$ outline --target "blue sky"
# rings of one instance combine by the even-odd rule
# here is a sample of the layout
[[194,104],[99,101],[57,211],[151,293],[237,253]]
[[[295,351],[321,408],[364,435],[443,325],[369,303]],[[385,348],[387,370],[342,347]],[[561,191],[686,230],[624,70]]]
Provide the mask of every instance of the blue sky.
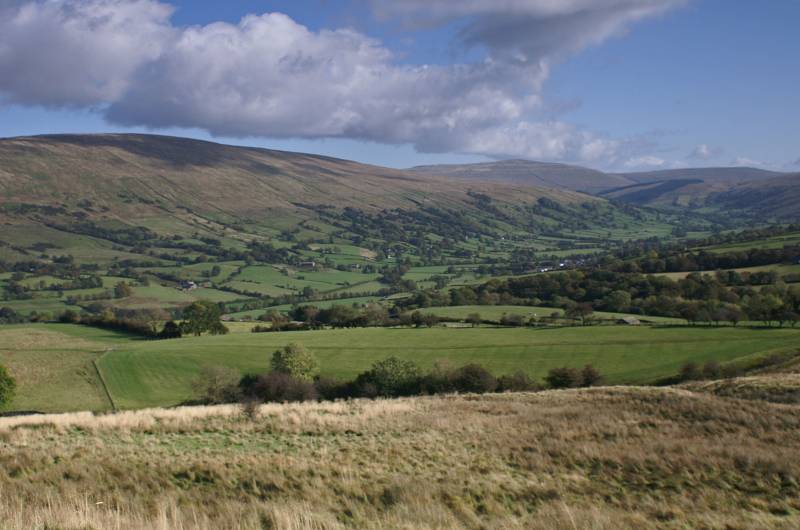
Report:
[[751,165],[800,172],[800,31],[800,1],[643,0],[576,0],[573,10],[550,0],[468,1],[458,6],[450,0],[392,2],[388,0],[295,1],[243,0],[213,1],[99,0],[12,1],[9,13],[0,13],[0,45],[13,55],[0,53],[0,136],[71,132],[131,131],[181,135],[239,144],[318,153],[396,167],[517,157],[561,161],[617,171],[712,165]]

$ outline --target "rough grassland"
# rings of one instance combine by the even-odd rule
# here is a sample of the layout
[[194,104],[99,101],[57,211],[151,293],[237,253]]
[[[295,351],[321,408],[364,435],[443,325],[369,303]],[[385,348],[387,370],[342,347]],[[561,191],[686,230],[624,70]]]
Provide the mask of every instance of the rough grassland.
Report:
[[247,419],[234,407],[196,408],[139,412],[105,416],[73,415],[0,419],[0,518],[3,528],[204,529],[482,528],[615,530],[651,528],[680,529],[794,529],[800,527],[800,415],[797,407],[731,399],[673,389],[639,388],[602,388],[593,390],[316,404],[263,406],[255,419]]

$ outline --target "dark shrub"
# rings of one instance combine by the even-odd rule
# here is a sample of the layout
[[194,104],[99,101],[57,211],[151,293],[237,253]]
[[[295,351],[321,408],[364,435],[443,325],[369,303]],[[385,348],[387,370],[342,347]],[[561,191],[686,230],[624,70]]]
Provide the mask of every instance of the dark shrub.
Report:
[[493,392],[497,388],[498,384],[497,380],[489,371],[479,364],[472,363],[464,366],[454,371],[451,376],[452,385],[454,389],[460,392],[479,393]]
[[502,375],[498,380],[497,392],[510,392],[533,391],[538,390],[542,387],[524,372],[519,371],[512,374]]
[[722,375],[722,368],[720,364],[716,361],[710,360],[705,363],[702,370],[702,377],[705,379],[719,379]]
[[254,396],[260,399],[264,402],[297,402],[313,400],[317,399],[317,392],[312,382],[302,379],[293,377],[287,373],[277,372],[271,372],[271,373],[259,376],[255,382],[252,389]]
[[681,368],[679,374],[679,381],[688,381],[697,380],[702,378],[702,373],[699,366],[693,362],[686,362]]
[[180,325],[174,321],[170,320],[164,324],[164,326],[158,336],[161,339],[173,339],[182,337],[182,331]]
[[331,400],[342,399],[355,396],[355,394],[352,383],[345,383],[332,378],[322,377],[317,377],[313,383],[319,398],[325,400]]
[[568,388],[573,388],[581,386],[583,380],[581,372],[575,368],[565,367],[555,368],[550,370],[545,378],[545,380],[550,387],[555,389]]
[[64,323],[69,323],[73,324],[79,322],[80,316],[75,311],[67,310],[60,314],[58,318],[59,322]]
[[603,377],[599,371],[590,364],[587,364],[581,372],[581,386],[588,387],[599,385],[602,381]]

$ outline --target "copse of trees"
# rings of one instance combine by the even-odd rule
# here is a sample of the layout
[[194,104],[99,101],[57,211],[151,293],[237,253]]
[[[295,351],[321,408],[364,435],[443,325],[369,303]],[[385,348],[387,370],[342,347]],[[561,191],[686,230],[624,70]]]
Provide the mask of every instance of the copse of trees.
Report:
[[[623,273],[602,269],[587,271],[577,270],[504,279],[494,279],[478,286],[464,286],[448,291],[423,291],[397,302],[401,310],[408,311],[427,307],[473,305],[543,305],[564,309],[567,316],[585,324],[590,323],[593,311],[601,311],[682,318],[691,324],[729,322],[735,325],[744,320],[761,322],[766,325],[795,326],[800,322],[800,285],[789,285],[779,282],[756,289],[749,286],[729,286],[716,275],[693,273],[682,279],[674,280],[668,277],[635,273]],[[505,325],[516,325],[510,321]]]
[[221,309],[217,304],[204,300],[194,302],[183,310],[183,320],[181,327],[183,333],[199,336],[208,331],[211,335],[223,335],[229,332],[228,328],[221,322]]

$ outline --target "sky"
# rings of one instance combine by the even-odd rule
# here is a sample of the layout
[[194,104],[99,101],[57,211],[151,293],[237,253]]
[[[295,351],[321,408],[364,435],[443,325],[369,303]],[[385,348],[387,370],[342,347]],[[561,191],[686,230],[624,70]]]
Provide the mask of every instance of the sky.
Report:
[[609,171],[632,171],[686,167],[743,165],[800,172],[800,0],[294,0],[0,0],[0,137],[60,133],[141,132],[186,136],[228,143],[316,153],[394,167],[516,158],[572,163]]

